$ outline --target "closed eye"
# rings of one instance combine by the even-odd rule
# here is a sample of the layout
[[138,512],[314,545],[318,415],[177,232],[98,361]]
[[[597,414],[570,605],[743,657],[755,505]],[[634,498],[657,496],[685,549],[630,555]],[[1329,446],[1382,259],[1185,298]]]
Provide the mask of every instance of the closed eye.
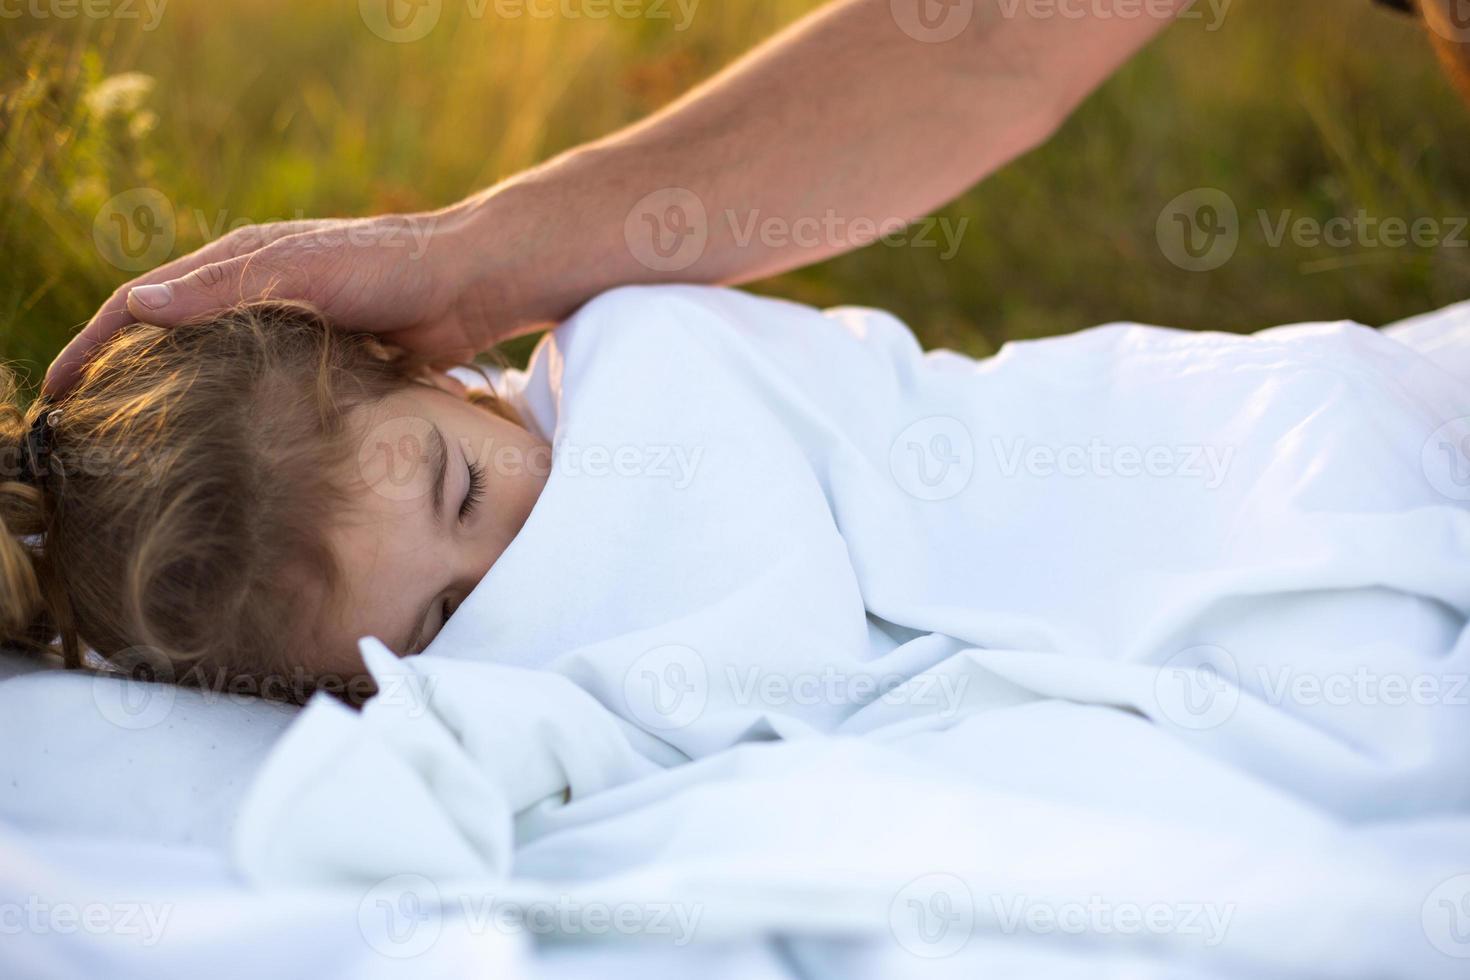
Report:
[[467,462],[469,478],[466,493],[459,509],[459,515],[461,522],[469,518],[484,497],[486,489],[486,480],[483,466],[474,462]]

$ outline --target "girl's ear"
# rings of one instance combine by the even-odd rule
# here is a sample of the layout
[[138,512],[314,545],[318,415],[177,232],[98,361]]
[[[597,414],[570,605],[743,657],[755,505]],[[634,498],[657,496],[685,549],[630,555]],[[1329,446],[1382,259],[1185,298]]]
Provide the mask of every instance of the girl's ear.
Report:
[[459,398],[467,397],[469,391],[466,385],[456,378],[442,371],[432,368],[428,368],[423,371],[422,380],[435,387]]

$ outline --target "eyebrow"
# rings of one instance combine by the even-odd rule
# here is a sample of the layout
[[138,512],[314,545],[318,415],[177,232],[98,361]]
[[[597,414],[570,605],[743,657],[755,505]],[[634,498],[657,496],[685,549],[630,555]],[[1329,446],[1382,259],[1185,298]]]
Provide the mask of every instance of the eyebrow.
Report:
[[[432,511],[436,522],[442,523],[448,459],[448,447],[446,439],[438,426],[434,425],[430,436],[427,456],[431,475],[431,495]],[[416,622],[411,625],[406,637],[399,642],[398,650],[405,654],[411,652],[422,635],[424,623],[438,597],[431,597],[427,604],[420,610]]]
[[429,459],[432,476],[432,489],[431,496],[434,515],[436,522],[442,522],[448,458],[448,449],[447,442],[441,430],[435,424],[429,448]]

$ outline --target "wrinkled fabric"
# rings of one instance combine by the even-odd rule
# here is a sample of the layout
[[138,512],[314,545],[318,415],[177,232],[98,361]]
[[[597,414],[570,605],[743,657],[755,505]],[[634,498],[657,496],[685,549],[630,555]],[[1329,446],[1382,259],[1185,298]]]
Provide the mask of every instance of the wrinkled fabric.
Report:
[[[1470,389],[1442,353],[1463,349],[1470,309],[1454,308],[1399,338],[1348,323],[1301,324],[1242,337],[1110,324],[1068,338],[1013,344],[985,361],[921,350],[903,324],[876,310],[814,310],[724,289],[673,286],[618,289],[594,301],[541,342],[527,370],[503,378],[508,395],[555,449],[550,478],[524,529],[423,655],[401,661],[369,639],[363,653],[385,693],[358,715],[323,700],[310,705],[275,750],[249,796],[234,847],[239,868],[260,885],[365,881],[411,870],[448,888],[680,903],[699,912],[698,937],[722,940],[774,930],[884,937],[931,952],[925,909],[956,912],[965,949],[1083,941],[1198,968],[1335,975],[1452,975],[1470,941],[1454,911],[1470,899],[1470,660],[1464,628],[1470,605]],[[1168,929],[1100,925],[1094,905],[1114,915],[1160,912]],[[1083,923],[1080,933],[1037,924],[1034,907]]]

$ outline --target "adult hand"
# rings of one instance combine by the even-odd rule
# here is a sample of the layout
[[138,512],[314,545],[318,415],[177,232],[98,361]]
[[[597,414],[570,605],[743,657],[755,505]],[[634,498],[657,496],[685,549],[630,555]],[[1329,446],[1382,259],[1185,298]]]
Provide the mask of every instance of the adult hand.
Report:
[[468,218],[459,210],[414,215],[393,215],[361,219],[291,221],[242,227],[189,254],[121,286],[51,364],[43,386],[47,394],[62,394],[74,384],[91,351],[119,330],[137,321],[173,327],[245,301],[264,298],[299,299],[320,308],[333,322],[349,328],[381,334],[384,339],[440,360],[465,359],[494,342],[511,327],[495,320],[462,236]]

